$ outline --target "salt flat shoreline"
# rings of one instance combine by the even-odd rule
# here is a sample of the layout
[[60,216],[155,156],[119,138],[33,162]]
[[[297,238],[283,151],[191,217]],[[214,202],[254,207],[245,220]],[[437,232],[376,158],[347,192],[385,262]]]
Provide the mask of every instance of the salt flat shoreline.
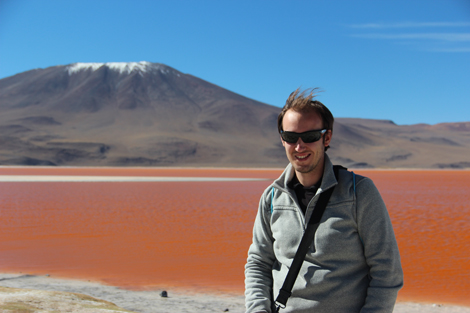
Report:
[[[160,296],[163,289],[140,291],[127,290],[117,287],[104,285],[96,282],[57,278],[36,275],[4,273],[0,275],[0,286],[14,288],[70,292],[83,294],[111,302],[124,309],[135,312],[144,313],[189,312],[231,312],[240,313],[244,312],[244,296],[240,294],[218,293],[200,293],[196,290],[190,289],[167,288],[168,297]],[[397,302],[393,313],[417,313],[430,312],[453,313],[470,313],[470,307],[457,306],[445,304],[430,304],[406,302]],[[5,295],[0,300],[8,301]]]
[[[66,166],[62,165],[58,166],[34,165],[0,165],[0,169],[45,169],[58,170],[65,169],[63,170],[72,169],[91,169],[93,170],[108,169],[129,171],[134,170],[206,170],[237,170],[248,171],[252,170],[259,171],[279,171],[281,174],[285,169],[286,165],[282,167],[251,167],[223,166],[217,167],[203,166],[197,167],[199,166],[160,166],[162,167],[154,166],[76,166]],[[364,167],[346,167],[352,171],[470,171],[470,167],[456,168],[448,167],[450,168],[412,167],[376,167],[372,168]]]
[[219,182],[242,181],[259,181],[270,180],[263,178],[235,178],[213,177],[161,177],[163,176],[155,177],[131,176],[89,176],[53,175],[0,175],[0,182]]

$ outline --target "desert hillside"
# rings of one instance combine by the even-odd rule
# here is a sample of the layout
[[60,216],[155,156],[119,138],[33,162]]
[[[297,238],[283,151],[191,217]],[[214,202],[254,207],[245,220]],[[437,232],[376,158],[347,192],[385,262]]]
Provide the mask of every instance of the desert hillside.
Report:
[[[287,161],[277,133],[276,121],[280,108],[252,100],[191,75],[182,73],[164,64],[140,62],[136,63],[78,63],[28,71],[0,80],[0,165],[102,166],[198,166],[221,167],[284,167]],[[339,118],[335,122],[333,141],[329,153],[334,162],[350,167],[393,168],[470,168],[470,122],[429,125],[396,125],[391,121]]]

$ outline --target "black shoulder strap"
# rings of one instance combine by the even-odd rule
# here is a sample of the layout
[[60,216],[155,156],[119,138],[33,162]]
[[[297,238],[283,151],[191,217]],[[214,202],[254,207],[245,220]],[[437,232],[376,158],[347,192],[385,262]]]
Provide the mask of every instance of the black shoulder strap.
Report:
[[[333,187],[320,194],[320,197],[316,204],[306,229],[287,275],[283,285],[276,300],[276,307],[275,312],[278,313],[280,308],[285,308],[288,299],[291,295],[292,289],[310,245],[313,241],[317,229],[323,214],[334,189],[334,185]],[[335,165],[333,169],[337,180],[338,180],[340,168],[345,169],[343,166]]]

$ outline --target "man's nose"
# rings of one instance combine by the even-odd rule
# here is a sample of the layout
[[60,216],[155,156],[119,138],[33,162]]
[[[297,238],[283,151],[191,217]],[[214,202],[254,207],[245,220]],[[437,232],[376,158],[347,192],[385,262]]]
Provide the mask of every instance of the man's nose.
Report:
[[305,143],[301,140],[303,139],[299,138],[296,144],[295,149],[297,151],[301,151],[305,149]]

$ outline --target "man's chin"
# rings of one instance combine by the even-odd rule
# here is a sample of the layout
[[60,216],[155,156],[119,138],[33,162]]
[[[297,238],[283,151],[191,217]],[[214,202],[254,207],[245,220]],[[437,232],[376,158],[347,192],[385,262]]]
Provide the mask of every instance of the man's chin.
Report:
[[305,165],[293,164],[293,166],[296,172],[302,173],[304,174],[312,172],[314,170],[314,166],[310,165]]

